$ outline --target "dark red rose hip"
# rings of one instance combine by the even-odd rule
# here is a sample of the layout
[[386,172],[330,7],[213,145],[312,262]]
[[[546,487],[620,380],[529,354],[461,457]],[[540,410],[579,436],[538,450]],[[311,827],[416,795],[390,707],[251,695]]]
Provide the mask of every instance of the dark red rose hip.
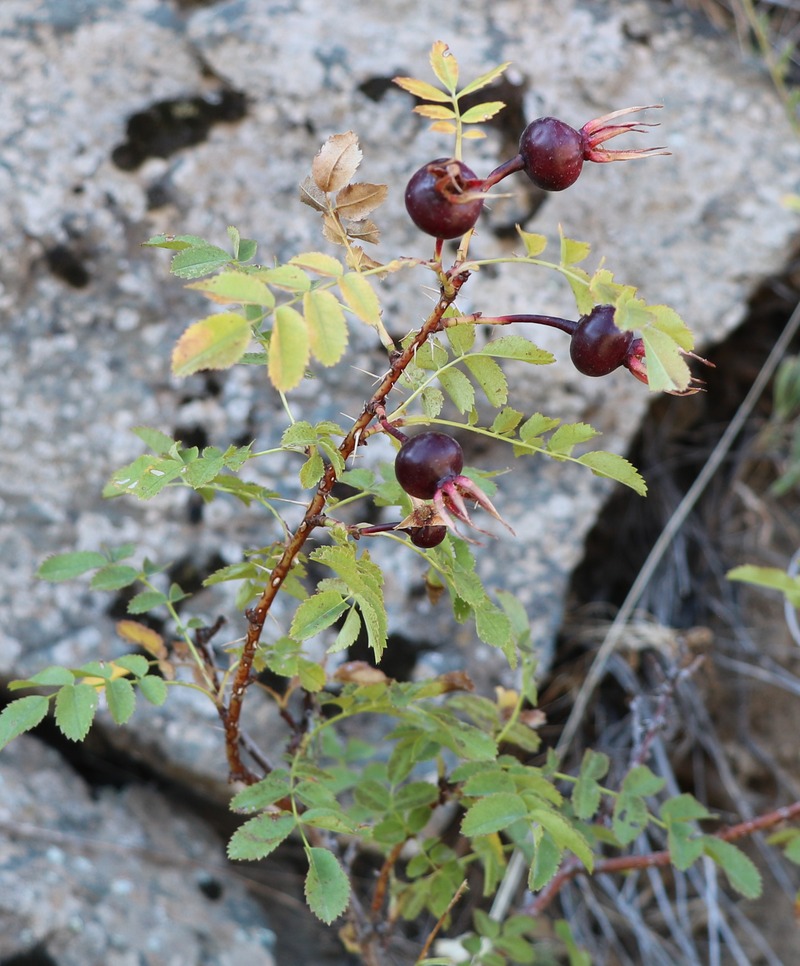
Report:
[[570,356],[575,366],[582,374],[590,376],[604,376],[626,363],[633,338],[633,333],[620,330],[614,323],[614,314],[615,310],[613,305],[598,305],[588,314],[580,318],[571,339],[570,348]]
[[460,237],[475,225],[483,209],[483,196],[476,196],[476,189],[481,183],[472,170],[461,162],[453,159],[442,158],[433,161],[422,167],[411,177],[405,192],[405,202],[407,210],[414,224],[423,231],[437,238],[448,239]]
[[407,494],[422,499],[432,499],[443,482],[459,475],[463,466],[463,454],[460,444],[453,438],[443,433],[431,431],[410,438],[398,451],[395,462],[395,472],[398,481]]

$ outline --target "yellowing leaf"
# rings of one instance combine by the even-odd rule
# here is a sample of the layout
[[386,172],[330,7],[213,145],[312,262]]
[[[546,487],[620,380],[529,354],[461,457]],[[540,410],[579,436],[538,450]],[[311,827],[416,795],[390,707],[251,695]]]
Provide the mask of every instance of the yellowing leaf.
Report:
[[463,139],[469,139],[473,140],[482,139],[486,137],[486,133],[480,129],[472,128],[464,131],[462,135]]
[[128,619],[117,621],[116,630],[119,636],[141,648],[158,659],[166,658],[167,654],[163,638],[160,634],[151,628],[139,622]]
[[[430,127],[431,131],[439,133],[456,133],[456,125],[447,121],[436,121]],[[464,137],[468,136],[471,132],[464,132]]]
[[430,54],[430,64],[437,78],[450,92],[455,93],[457,88],[459,73],[459,65],[447,44],[441,41],[437,41],[433,44]]
[[325,366],[335,365],[341,358],[348,343],[348,331],[343,309],[336,297],[328,290],[313,290],[304,296],[303,311],[308,327],[311,351],[315,357]]
[[245,352],[251,336],[251,325],[240,313],[226,312],[209,316],[186,329],[174,348],[172,356],[172,372],[177,376],[187,376],[200,370],[229,368],[237,362]]
[[376,327],[381,324],[381,313],[379,301],[368,280],[364,277],[356,273],[346,273],[339,281],[339,285],[344,301],[357,317],[366,323]]
[[455,111],[451,108],[442,105],[434,104],[424,104],[414,107],[414,112],[424,117],[434,120],[446,120],[455,119],[456,115]]
[[356,183],[345,186],[336,196],[336,209],[341,217],[354,220],[359,220],[364,218],[384,201],[388,192],[388,187],[384,184]]
[[312,177],[308,176],[299,186],[299,195],[301,202],[318,211],[327,211],[327,206],[325,193],[320,190],[315,183]]
[[302,269],[312,271],[322,276],[337,277],[343,274],[343,268],[339,260],[332,256],[321,252],[305,252],[297,255],[291,258],[289,263],[298,266]]
[[235,271],[226,271],[206,280],[190,283],[185,287],[201,291],[215,302],[227,303],[231,302],[272,307],[276,303],[273,294],[263,282],[247,273]]
[[547,246],[548,240],[544,235],[527,232],[517,225],[517,231],[525,246],[526,257],[535,258],[543,252]]
[[302,380],[310,353],[310,341],[307,323],[301,314],[290,306],[282,305],[275,312],[274,324],[269,344],[268,361],[269,378],[277,390],[285,392],[295,388]]
[[448,103],[451,99],[450,95],[442,91],[430,84],[421,80],[414,78],[402,76],[394,77],[392,81],[404,90],[421,99],[441,103]]
[[326,193],[338,191],[348,183],[355,173],[363,156],[358,144],[357,136],[352,130],[342,134],[333,135],[325,142],[312,162],[312,176],[319,189]]

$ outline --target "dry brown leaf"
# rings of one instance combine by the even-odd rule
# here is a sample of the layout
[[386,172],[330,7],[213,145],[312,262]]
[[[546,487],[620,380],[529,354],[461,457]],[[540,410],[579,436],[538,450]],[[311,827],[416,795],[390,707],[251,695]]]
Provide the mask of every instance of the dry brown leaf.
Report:
[[336,192],[343,188],[355,174],[363,156],[358,144],[358,137],[352,130],[342,134],[332,135],[323,145],[312,162],[312,177],[318,188],[325,193]]
[[319,211],[326,211],[327,207],[325,195],[316,184],[310,175],[299,186],[299,196],[301,201],[305,204]]
[[388,188],[386,184],[356,183],[345,186],[336,196],[336,208],[340,215],[345,218],[355,220],[363,219],[384,201],[388,192]]
[[362,685],[380,683],[386,683],[390,680],[381,670],[363,661],[353,661],[342,664],[334,673],[334,679],[342,683],[354,683]]

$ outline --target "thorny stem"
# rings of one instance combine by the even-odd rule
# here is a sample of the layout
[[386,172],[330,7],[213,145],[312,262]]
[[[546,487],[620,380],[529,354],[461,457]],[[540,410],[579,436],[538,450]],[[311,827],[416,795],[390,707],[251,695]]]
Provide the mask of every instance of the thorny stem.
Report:
[[[720,840],[730,842],[750,836],[757,832],[771,828],[780,823],[790,821],[800,816],[800,800],[791,804],[754,818],[729,827],[716,834]],[[592,875],[610,874],[670,865],[672,861],[671,851],[666,850],[641,855],[623,856],[601,860],[595,864]],[[586,870],[581,862],[576,859],[567,863],[545,888],[522,909],[523,913],[534,917],[542,913],[558,894],[564,885]]]
[[[242,761],[240,750],[240,720],[244,695],[252,680],[252,666],[267,615],[274,600],[298,555],[313,529],[320,525],[326,503],[337,478],[334,466],[329,463],[313,497],[308,504],[302,521],[288,540],[282,554],[270,574],[263,592],[256,605],[247,611],[248,628],[238,665],[232,682],[230,699],[224,718],[226,752],[229,768],[229,780],[253,783],[256,779]],[[358,445],[361,435],[375,417],[377,409],[385,404],[386,398],[414,357],[417,350],[440,326],[443,315],[456,298],[469,273],[462,272],[449,279],[446,293],[444,288],[434,309],[408,346],[392,359],[391,367],[339,446],[339,451],[346,463]]]

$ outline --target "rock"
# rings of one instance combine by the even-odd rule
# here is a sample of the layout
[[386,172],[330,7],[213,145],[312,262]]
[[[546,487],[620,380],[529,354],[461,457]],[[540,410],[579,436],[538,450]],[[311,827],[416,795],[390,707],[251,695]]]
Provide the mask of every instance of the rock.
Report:
[[[49,663],[113,657],[123,650],[112,625],[125,606],[78,583],[43,585],[32,576],[46,554],[134,542],[136,563],[148,556],[197,582],[216,562],[237,562],[245,548],[266,545],[278,535],[267,513],[218,501],[202,512],[187,491],[169,490],[150,503],[99,500],[99,492],[112,471],[142,452],[130,429],[144,424],[201,444],[253,440],[261,450],[275,445],[286,422],[280,402],[254,368],[175,381],[169,374],[169,349],[187,324],[205,312],[205,301],[167,276],[167,255],[139,247],[148,236],[164,231],[197,233],[225,245],[228,223],[260,241],[263,261],[321,247],[317,217],[296,201],[296,187],[328,134],[354,128],[361,137],[363,178],[390,184],[377,257],[431,252],[405,217],[401,196],[409,174],[444,147],[389,79],[396,74],[429,75],[428,6],[418,0],[390,9],[354,0],[344,18],[334,5],[307,0],[274,8],[251,0],[170,6],[159,0],[32,5],[26,0],[4,0],[0,18],[6,49],[0,98],[0,190],[8,201],[0,213],[0,305],[7,321],[0,348],[1,558],[6,568],[0,591],[0,673],[7,678],[25,675]],[[522,20],[518,2],[463,0],[456,11],[438,11],[437,32],[457,54],[465,77],[512,60],[514,124],[470,145],[470,166],[485,173],[513,151],[520,120],[554,112],[574,125],[629,104],[664,103],[660,128],[636,143],[669,145],[672,157],[591,167],[571,190],[536,200],[520,180],[495,204],[475,241],[473,255],[505,255],[519,247],[508,233],[515,220],[556,240],[560,223],[569,236],[590,242],[620,280],[639,286],[647,301],[674,305],[706,344],[722,339],[743,317],[748,298],[764,278],[781,271],[797,223],[780,198],[796,188],[800,148],[765,73],[741,62],[732,40],[699,33],[693,20],[645,2],[532,3]],[[476,550],[487,583],[514,591],[526,605],[545,668],[562,615],[565,589],[609,486],[580,467],[535,458],[499,477],[496,503],[518,533]],[[599,381],[578,377],[569,364],[565,335],[546,329],[536,340],[559,357],[552,368],[508,367],[515,407],[595,424],[604,448],[623,453],[648,405],[648,394],[624,372]],[[486,686],[509,678],[503,661],[441,607],[419,603],[422,575],[418,557],[377,539],[369,545],[386,568],[392,633],[430,645],[430,662],[443,669],[467,664]],[[192,779],[224,789],[225,767],[214,713],[189,694],[111,734]],[[555,273],[502,265],[472,278],[461,307],[467,311],[575,314],[569,289]],[[292,410],[308,419],[354,415],[370,391],[370,378],[343,366],[302,385],[292,396]],[[385,323],[398,336],[413,328],[431,303],[420,271],[386,280]],[[203,590],[192,607],[211,624],[219,612],[231,617],[223,641],[239,638],[244,626],[227,587]],[[355,362],[372,373],[386,366],[370,329],[352,326]],[[287,454],[251,469],[267,485],[291,486],[299,461]],[[514,462],[507,450],[477,447],[472,437],[467,460],[482,469],[502,469]],[[252,708],[258,740],[272,746],[280,723]],[[366,466],[393,458],[389,441],[376,441],[360,456]],[[278,627],[288,628],[291,608],[276,608]]]
[[195,963],[222,966],[244,963],[254,966],[273,966],[274,937],[263,912],[226,866],[221,840],[203,823],[176,803],[145,787],[92,791],[58,754],[33,738],[22,736],[0,757],[0,822],[4,834],[0,843],[0,958],[4,961],[58,962],[61,966],[129,966],[135,963],[162,964]]

